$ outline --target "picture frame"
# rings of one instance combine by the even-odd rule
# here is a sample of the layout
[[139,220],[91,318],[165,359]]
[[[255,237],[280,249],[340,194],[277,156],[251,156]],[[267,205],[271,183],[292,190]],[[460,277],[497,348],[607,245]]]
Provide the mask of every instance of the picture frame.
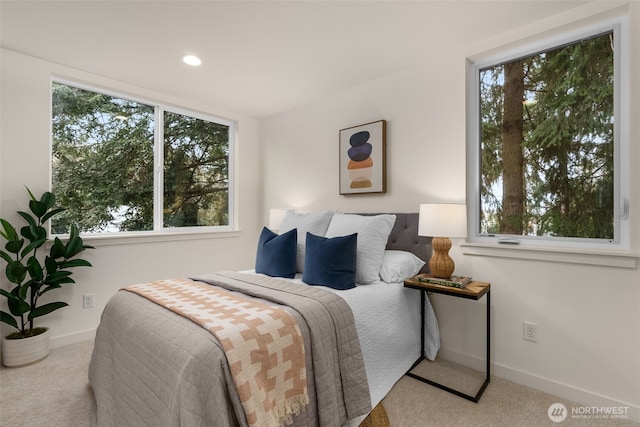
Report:
[[386,193],[386,120],[381,120],[339,130],[339,190],[341,195],[357,194]]

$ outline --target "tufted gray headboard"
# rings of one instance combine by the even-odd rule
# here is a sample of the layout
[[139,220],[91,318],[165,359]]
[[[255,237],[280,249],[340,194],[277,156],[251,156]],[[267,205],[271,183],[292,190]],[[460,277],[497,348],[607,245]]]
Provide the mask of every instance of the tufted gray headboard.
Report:
[[[429,272],[428,263],[432,253],[431,241],[431,237],[418,236],[418,213],[394,213],[396,216],[396,221],[388,239],[386,249],[391,250],[401,250],[413,253],[426,263],[421,272],[425,273]],[[363,215],[376,215],[374,214],[360,214]]]

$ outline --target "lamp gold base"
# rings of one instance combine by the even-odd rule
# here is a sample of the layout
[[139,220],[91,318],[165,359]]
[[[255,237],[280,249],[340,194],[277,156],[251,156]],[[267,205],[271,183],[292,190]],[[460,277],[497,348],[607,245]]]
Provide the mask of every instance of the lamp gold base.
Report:
[[433,237],[432,242],[432,247],[434,252],[429,261],[429,265],[430,273],[436,277],[445,279],[449,279],[453,273],[455,268],[455,264],[453,260],[449,255],[448,252],[452,245],[450,239],[446,237]]

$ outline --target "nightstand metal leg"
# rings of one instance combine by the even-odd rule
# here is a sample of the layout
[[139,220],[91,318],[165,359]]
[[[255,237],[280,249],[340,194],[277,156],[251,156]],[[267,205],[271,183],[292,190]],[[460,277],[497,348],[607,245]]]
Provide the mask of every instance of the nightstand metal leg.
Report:
[[490,289],[486,294],[486,375],[483,383],[475,396],[469,395],[411,372],[418,364],[426,358],[424,349],[425,343],[425,296],[428,291],[420,291],[421,297],[421,355],[412,366],[406,374],[408,376],[436,387],[473,402],[478,403],[490,381]]
[[420,291],[421,301],[421,360],[426,358],[425,349],[425,304],[426,294],[428,293]]

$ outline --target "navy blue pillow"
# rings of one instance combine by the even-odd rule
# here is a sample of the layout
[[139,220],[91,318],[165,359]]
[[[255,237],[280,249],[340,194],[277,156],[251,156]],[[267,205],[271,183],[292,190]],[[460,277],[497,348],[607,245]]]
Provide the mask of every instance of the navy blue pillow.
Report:
[[302,281],[310,285],[321,285],[341,290],[355,288],[357,244],[357,232],[351,235],[327,238],[307,233],[304,268]]
[[296,273],[297,230],[296,228],[283,234],[279,235],[264,227],[259,238],[255,268],[256,272],[275,277],[294,278]]

